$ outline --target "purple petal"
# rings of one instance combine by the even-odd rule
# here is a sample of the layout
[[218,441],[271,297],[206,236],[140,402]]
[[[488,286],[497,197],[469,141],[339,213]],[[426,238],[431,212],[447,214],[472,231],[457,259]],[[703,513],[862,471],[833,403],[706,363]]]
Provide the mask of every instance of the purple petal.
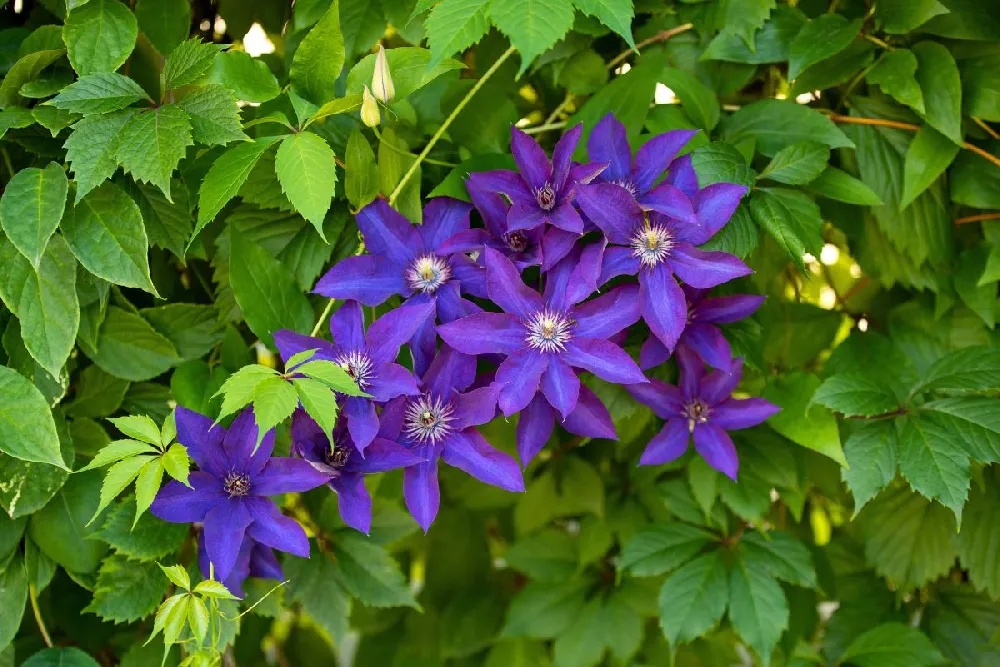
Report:
[[410,289],[405,281],[403,268],[370,255],[345,258],[337,264],[320,279],[314,289],[315,293],[331,298],[342,299],[353,299],[369,306],[378,306],[392,295],[409,293]]
[[384,403],[395,397],[403,395],[410,396],[420,394],[416,379],[407,369],[395,363],[381,365],[376,377],[371,380],[366,392],[371,394],[375,402]]
[[542,268],[543,272],[549,271],[568,255],[580,238],[579,234],[552,227],[546,229],[541,241],[542,255],[543,259]]
[[303,459],[275,457],[269,460],[263,471],[252,479],[251,485],[252,493],[257,496],[273,496],[285,493],[304,492],[325,484],[331,478],[330,474],[312,463]]
[[438,480],[438,462],[436,457],[432,460],[411,466],[404,469],[404,478],[403,489],[406,506],[417,523],[426,533],[436,517],[440,503],[440,492]]
[[354,300],[348,300],[339,307],[331,316],[329,326],[332,338],[341,350],[349,351],[362,349],[365,345],[364,326],[364,317],[361,304]]
[[379,428],[378,437],[389,439],[395,441],[399,441],[399,437],[403,426],[406,406],[408,401],[405,397],[398,397],[388,402],[382,409],[379,421]]
[[508,170],[495,170],[491,171],[470,173],[468,180],[470,188],[476,188],[489,193],[500,193],[515,201],[534,200],[535,195],[529,185],[521,175],[516,172]]
[[[443,323],[449,323],[457,319],[483,311],[480,307],[468,300],[461,297],[459,287],[454,281],[451,281],[438,290],[434,298],[437,303],[438,322]],[[485,289],[485,269],[483,275],[483,291],[482,298],[486,298]]]
[[364,476],[360,474],[353,474],[347,473],[330,481],[330,485],[337,494],[339,515],[346,525],[365,534],[369,534],[371,527],[372,501],[364,482]]
[[608,182],[624,180],[630,176],[632,161],[631,149],[629,145],[625,126],[611,113],[607,113],[592,130],[587,142],[588,156],[591,161],[607,163],[609,167],[602,173],[602,180]]
[[740,357],[733,360],[729,369],[719,369],[712,372],[701,379],[699,387],[701,398],[713,406],[721,403],[729,397],[738,385],[742,375],[743,361]]
[[589,438],[616,439],[617,437],[614,425],[608,410],[601,400],[587,386],[581,386],[578,400],[575,408],[563,422],[563,427],[573,434]]
[[521,231],[532,230],[539,227],[545,223],[549,216],[549,212],[539,207],[533,198],[532,200],[519,200],[515,201],[508,211],[506,224],[509,231]]
[[419,234],[410,221],[393,209],[384,200],[376,199],[358,212],[356,216],[357,225],[363,236],[367,250],[373,255],[377,255],[397,266],[407,265],[417,255],[423,245]]
[[567,181],[571,187],[575,185],[583,185],[590,184],[602,174],[606,168],[606,163],[598,162],[592,162],[590,163],[578,164],[571,167]]
[[696,311],[698,320],[714,323],[729,323],[741,320],[753,314],[765,301],[766,297],[761,295],[730,295],[732,296],[717,297],[706,299],[698,304]]
[[423,215],[423,224],[417,227],[417,232],[423,240],[424,250],[428,252],[439,252],[439,248],[444,242],[455,234],[469,229],[471,205],[465,202],[449,197],[436,197],[428,202],[424,208]]
[[630,385],[626,387],[634,399],[650,408],[654,414],[662,419],[672,419],[683,413],[684,399],[680,390],[676,387],[656,379],[650,379],[648,383]]
[[722,229],[731,218],[743,197],[749,191],[746,186],[730,183],[715,183],[707,186],[699,191],[694,198],[694,208],[698,220],[709,232],[709,238]]
[[669,359],[671,352],[663,344],[659,339],[654,336],[649,336],[643,343],[640,352],[640,368],[647,370],[663,364]]
[[780,411],[779,407],[762,398],[735,399],[730,398],[711,408],[710,422],[726,430],[737,430],[751,427],[762,423]]
[[608,247],[604,254],[603,259],[602,271],[597,285],[602,285],[614,278],[623,275],[635,275],[640,272],[641,264],[639,259],[634,256],[630,247]]
[[561,191],[567,182],[573,155],[582,133],[582,124],[578,124],[562,134],[554,148],[552,156],[552,179],[553,185],[557,191]]
[[[215,423],[209,418],[178,405],[175,412],[175,421],[177,433],[177,441],[186,447],[189,455],[195,462],[201,470],[212,473],[216,476],[223,476],[227,471],[227,462],[222,449],[222,444],[226,430]],[[277,331],[274,338],[277,340]]]
[[596,292],[599,286],[599,281],[603,265],[603,256],[608,243],[603,238],[600,242],[591,244],[585,247],[580,254],[580,258],[571,271],[565,297],[567,306],[577,304],[586,299]]
[[628,245],[632,232],[643,224],[644,214],[639,205],[627,190],[619,185],[608,183],[592,183],[593,184],[578,187],[575,200],[584,214],[601,229],[611,242],[620,245]]
[[668,183],[662,183],[640,198],[640,205],[664,215],[680,223],[691,225],[698,225],[699,220],[696,216],[691,200],[678,188]]
[[435,304],[431,302],[404,305],[383,315],[369,327],[365,337],[366,344],[372,361],[379,365],[395,361],[399,353],[400,347],[414,335],[419,327],[435,314]]
[[534,349],[522,348],[510,355],[497,369],[496,380],[502,386],[499,397],[498,404],[505,416],[509,417],[524,408],[532,399],[538,391],[541,376],[548,364],[548,357]]
[[711,423],[695,424],[693,435],[696,449],[699,454],[710,466],[736,481],[739,464],[737,453],[734,444],[725,430]]
[[466,183],[468,193],[473,204],[483,220],[485,228],[489,235],[499,239],[506,230],[506,220],[509,204],[506,198],[499,193],[486,190],[479,186],[479,182],[470,176]]
[[312,358],[318,359],[333,360],[336,355],[336,349],[334,345],[322,339],[302,334],[285,329],[274,332],[273,337],[280,356],[285,363],[294,355],[307,350],[317,350]]
[[548,440],[553,430],[555,418],[555,412],[543,396],[538,395],[519,414],[516,432],[518,454],[523,468],[527,466],[544,446]]
[[417,452],[385,438],[376,438],[367,448],[364,457],[352,456],[345,469],[348,473],[362,473],[367,474],[385,472],[417,464],[425,461]]
[[[485,229],[475,228],[460,232],[448,238],[445,242],[440,245],[438,249],[441,255],[449,255],[457,253],[469,253],[481,251],[484,246],[491,243],[493,239],[490,232]],[[490,195],[498,198],[502,200],[502,196],[498,195]],[[506,216],[506,208],[504,208],[504,216]]]
[[449,346],[445,345],[438,352],[424,376],[423,381],[431,393],[437,396],[448,398],[456,391],[460,392],[465,390],[475,381],[476,369],[476,358],[459,352]]
[[254,577],[280,580],[284,579],[283,571],[272,549],[264,545],[253,543],[251,547],[249,569],[250,575]]
[[204,519],[203,529],[205,537],[206,552],[213,566],[216,580],[225,580],[233,569],[247,528],[253,519],[243,502],[232,499],[226,499],[207,513]]
[[652,438],[641,455],[639,465],[661,465],[674,461],[684,454],[687,449],[690,434],[686,422],[681,419],[668,419],[657,435]]
[[549,360],[548,368],[542,376],[540,385],[543,394],[548,401],[560,414],[564,420],[576,406],[580,390],[580,380],[574,371],[557,355],[552,355]]
[[555,227],[573,233],[582,234],[584,227],[583,221],[579,214],[573,205],[567,202],[561,204],[553,210],[548,213],[547,220]]
[[625,285],[614,289],[596,298],[577,307],[573,312],[577,325],[573,334],[584,337],[605,339],[609,338],[636,322],[639,318],[639,288],[634,285]]
[[473,477],[485,483],[513,492],[523,492],[525,488],[521,469],[513,458],[491,446],[477,430],[470,428],[455,433],[445,441],[441,457],[447,464],[464,471]]
[[485,424],[495,418],[497,411],[497,404],[499,388],[495,383],[464,393],[456,394],[452,400],[455,412],[454,428],[459,429]]
[[371,400],[363,397],[350,396],[345,399],[342,412],[346,415],[348,430],[359,452],[364,453],[365,449],[376,436],[379,426],[375,405]]
[[228,464],[228,470],[233,471],[246,472],[253,476],[261,471],[273,452],[274,444],[274,429],[267,430],[257,447],[258,427],[256,423],[256,419],[252,408],[245,408],[236,418],[230,426],[223,440],[223,448]]
[[701,251],[686,243],[678,243],[673,249],[667,261],[673,270],[685,283],[698,288],[711,288],[737,278],[751,274],[753,271],[734,255],[719,251]]
[[693,168],[690,154],[687,154],[675,160],[670,164],[668,176],[665,180],[678,188],[687,195],[691,199],[695,198],[698,190],[698,182],[696,173]]
[[[230,592],[240,598],[244,597],[243,583],[250,574],[250,564],[252,549],[255,543],[250,537],[245,536],[238,553],[236,561],[229,575],[222,582]],[[202,530],[198,539],[198,563],[203,578],[208,579],[211,573],[210,562],[205,544],[204,533]]]
[[516,316],[522,320],[543,307],[542,299],[536,292],[525,286],[517,269],[512,262],[497,251],[487,248],[485,252],[485,256],[487,271],[487,286],[490,299],[506,312]]
[[732,355],[729,343],[716,326],[707,323],[695,322],[686,327],[682,336],[681,341],[697,353],[705,363],[714,368],[728,370],[732,360]]
[[702,379],[705,375],[704,363],[694,351],[684,346],[679,346],[675,352],[675,358],[678,368],[678,385],[682,396],[685,401],[698,397],[703,397],[700,387]]
[[495,353],[510,354],[524,346],[526,333],[525,327],[516,316],[505,313],[492,313],[482,312],[437,327],[437,332],[445,343],[462,353],[472,355]]
[[561,354],[564,361],[572,366],[590,371],[599,377],[609,382],[621,384],[635,384],[647,381],[639,368],[629,355],[616,345],[608,341],[592,338],[574,338],[567,343],[566,351]]
[[644,144],[636,153],[633,174],[633,180],[638,192],[647,192],[656,181],[671,164],[679,152],[697,132],[697,130],[674,130],[654,137]]
[[460,254],[451,256],[450,261],[453,279],[459,283],[462,292],[480,298],[487,298],[486,277],[485,269],[465,255]]
[[687,305],[684,295],[676,281],[667,268],[662,264],[639,273],[639,299],[641,313],[651,331],[664,345],[668,350],[672,350],[681,336],[687,321]]
[[189,474],[189,482],[192,488],[188,488],[179,482],[172,480],[159,490],[150,508],[154,516],[171,523],[189,523],[203,521],[210,510],[228,499],[218,478],[207,472],[197,471]]
[[[414,372],[418,377],[425,373],[434,357],[437,345],[435,318],[428,318],[423,321],[409,341],[409,345]],[[409,302],[437,304],[437,298],[419,294],[409,300]]]
[[309,557],[309,542],[304,530],[298,522],[282,514],[273,502],[260,498],[248,498],[245,502],[246,507],[253,519],[247,531],[250,537],[262,544],[284,552],[305,558]]
[[520,130],[515,126],[511,126],[511,151],[520,173],[532,190],[540,190],[546,183],[551,182],[552,174],[552,166],[547,155],[534,139]]

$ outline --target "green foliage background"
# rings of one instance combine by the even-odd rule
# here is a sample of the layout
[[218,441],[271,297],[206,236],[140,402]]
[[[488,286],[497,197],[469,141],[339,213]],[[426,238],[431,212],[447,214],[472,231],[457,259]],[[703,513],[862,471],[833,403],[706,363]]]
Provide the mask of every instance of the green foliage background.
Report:
[[[285,0],[26,0],[4,4],[0,21],[0,300],[0,564],[0,665],[153,665],[163,654],[162,639],[146,645],[159,605],[175,592],[193,629],[200,609],[211,610],[213,634],[200,641],[184,634],[166,659],[172,664],[417,666],[850,665],[1000,665],[1000,352],[995,329],[1000,262],[1000,9],[993,0],[639,0],[297,0],[293,10]],[[621,441],[580,441],[561,431],[526,472],[527,493],[511,495],[443,469],[445,504],[429,535],[422,535],[402,508],[399,473],[374,476],[375,514],[371,538],[344,529],[328,488],[284,499],[284,508],[315,536],[312,559],[286,559],[286,587],[251,580],[242,605],[193,586],[194,534],[142,513],[165,475],[184,477],[187,463],[171,443],[169,414],[175,404],[217,417],[223,382],[248,365],[276,366],[269,335],[281,326],[309,333],[328,303],[308,292],[323,270],[359,250],[352,212],[381,195],[416,222],[427,195],[465,196],[465,173],[508,166],[509,125],[515,122],[551,148],[561,129],[582,121],[586,132],[609,111],[625,124],[635,145],[672,128],[702,129],[690,146],[700,183],[739,182],[754,188],[713,246],[744,257],[757,273],[731,288],[770,297],[757,316],[724,331],[750,368],[740,388],[784,407],[768,424],[737,434],[741,481],[732,484],[694,456],[667,467],[637,468],[638,454],[660,424],[616,386],[591,383],[612,411]],[[385,45],[397,93],[376,131],[362,126],[358,112],[379,42]],[[123,435],[149,441],[130,478],[82,470],[105,445]],[[511,451],[515,424],[499,419],[483,429],[491,443]],[[150,415],[154,432],[126,419],[122,415]],[[265,36],[272,51],[252,57]]]

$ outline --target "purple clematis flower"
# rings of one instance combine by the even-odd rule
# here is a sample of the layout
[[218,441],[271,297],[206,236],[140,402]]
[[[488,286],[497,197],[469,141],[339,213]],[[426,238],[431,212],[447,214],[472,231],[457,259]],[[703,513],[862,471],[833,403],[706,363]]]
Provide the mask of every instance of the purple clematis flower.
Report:
[[[542,449],[551,435],[558,413],[544,396],[539,394],[520,412],[516,432],[518,453],[523,467],[527,466]],[[617,439],[616,431],[610,415],[605,405],[589,388],[581,384],[576,405],[560,424],[569,432],[582,437],[598,439]]]
[[[235,563],[228,577],[222,582],[230,592],[240,598],[244,598],[243,583],[249,577],[283,580],[283,572],[280,564],[271,548],[257,542],[245,535]],[[204,532],[199,537],[199,566],[203,577],[207,579],[211,572],[210,561],[205,543]]]
[[[706,298],[708,291],[684,285],[682,289],[687,300],[687,321],[677,344],[691,348],[708,366],[725,371],[729,369],[732,358],[730,345],[716,324],[732,323],[750,316],[760,307],[766,297],[759,295],[736,295]],[[672,352],[657,337],[649,337],[643,344],[640,354],[640,366],[645,370],[659,365],[666,361]]]
[[706,242],[728,222],[746,190],[744,186],[729,184],[711,185],[698,192],[692,203],[682,191],[669,184],[660,187],[669,190],[674,215],[644,211],[624,188],[610,183],[593,184],[578,193],[577,200],[585,214],[602,230],[612,245],[605,253],[599,286],[619,275],[638,275],[639,287],[638,296],[640,311],[651,331],[669,350],[674,348],[688,319],[685,298],[674,276],[695,288],[710,288],[753,272],[739,258],[725,252],[697,250],[694,246]]
[[635,399],[651,408],[655,414],[666,421],[663,428],[649,443],[641,456],[640,465],[656,465],[671,462],[685,453],[689,439],[693,437],[696,450],[710,466],[735,480],[739,464],[736,449],[727,431],[751,427],[762,423],[781,409],[762,398],[735,399],[730,396],[740,380],[742,373],[742,359],[736,358],[729,372],[716,370],[706,374],[704,365],[694,352],[685,347],[679,347],[675,355],[679,369],[679,388],[656,380],[627,388]]
[[525,487],[520,468],[513,458],[491,446],[474,427],[485,423],[496,417],[496,384],[466,391],[475,382],[476,365],[475,358],[460,354],[445,346],[436,356],[424,377],[424,391],[419,397],[401,397],[389,402],[382,411],[380,436],[396,441],[421,458],[423,462],[404,468],[404,497],[410,513],[425,532],[436,518],[440,503],[440,492],[438,482],[438,460],[464,471],[482,482],[510,491],[523,492]]
[[490,299],[503,309],[504,313],[479,313],[438,327],[439,334],[446,343],[460,352],[472,355],[499,353],[508,355],[496,372],[496,383],[501,386],[498,403],[504,415],[510,416],[526,407],[539,391],[565,420],[576,407],[580,391],[580,381],[573,368],[584,369],[609,382],[627,384],[645,382],[645,377],[629,355],[607,339],[635,322],[638,317],[638,289],[631,285],[620,287],[582,305],[576,305],[593,293],[603,244],[597,244],[582,251],[580,261],[573,266],[566,260],[548,274],[544,298],[524,285],[516,268],[506,257],[488,247],[485,251]]
[[274,445],[273,429],[265,434],[255,452],[258,429],[253,411],[248,409],[239,414],[228,430],[197,413],[178,407],[175,416],[178,441],[185,446],[200,470],[190,473],[190,488],[172,480],[159,490],[150,511],[160,519],[173,523],[203,522],[206,553],[214,567],[217,580],[226,581],[235,566],[246,535],[261,544],[303,557],[309,557],[309,542],[302,527],[293,519],[283,516],[268,496],[311,490],[329,480],[329,474],[302,460],[289,458],[270,458]]
[[366,534],[370,533],[372,514],[372,499],[364,483],[364,475],[388,471],[421,463],[425,460],[415,452],[385,438],[377,437],[370,443],[363,454],[354,444],[346,428],[340,422],[333,435],[334,448],[330,447],[330,441],[316,422],[300,408],[293,415],[291,430],[293,453],[311,462],[331,475],[328,485],[337,493],[340,516],[346,525]]
[[470,174],[469,181],[472,186],[488,192],[502,193],[511,203],[507,216],[507,233],[539,228],[546,222],[563,231],[578,235],[584,231],[584,221],[572,204],[578,183],[589,183],[604,169],[602,164],[572,165],[572,156],[582,132],[582,125],[577,125],[562,136],[555,146],[551,161],[536,141],[512,125],[511,150],[519,171],[498,170]]
[[285,330],[278,330],[273,336],[283,361],[287,362],[292,356],[305,350],[318,350],[311,359],[333,361],[343,368],[371,398],[352,396],[345,397],[343,411],[354,444],[362,454],[375,437],[379,428],[375,403],[383,403],[400,395],[416,395],[419,391],[416,380],[409,371],[395,362],[402,345],[413,337],[433,315],[434,305],[428,302],[402,306],[385,314],[365,330],[361,305],[356,301],[347,301],[330,318],[330,329],[335,343]]
[[[466,184],[469,195],[475,208],[483,219],[484,228],[474,228],[457,233],[442,246],[442,251],[449,253],[459,252],[468,253],[480,252],[484,246],[488,246],[508,256],[520,269],[541,264],[542,258],[543,228],[521,231],[507,231],[507,215],[510,205],[502,194],[481,189],[470,179]],[[579,235],[572,235],[575,240]]]
[[[485,271],[457,248],[447,249],[444,244],[453,236],[469,229],[470,204],[447,197],[437,197],[424,207],[424,224],[415,226],[384,201],[377,199],[359,212],[356,219],[369,254],[347,258],[338,263],[319,280],[313,292],[332,298],[356,300],[365,305],[377,306],[396,293],[412,303],[434,303],[438,321],[447,322],[480,310],[477,306],[462,298],[461,294],[485,297]],[[429,321],[415,333],[411,349],[418,374],[424,370],[433,356],[435,344],[433,321]]]
[[[679,152],[698,131],[694,130],[676,130],[657,135],[644,144],[636,153],[634,161],[624,125],[609,113],[593,128],[587,143],[588,155],[591,160],[609,165],[594,181],[622,186],[645,210],[653,210],[668,214],[673,212],[673,196],[670,190],[661,185],[654,188],[654,184],[671,165]],[[584,189],[591,186],[580,186]]]

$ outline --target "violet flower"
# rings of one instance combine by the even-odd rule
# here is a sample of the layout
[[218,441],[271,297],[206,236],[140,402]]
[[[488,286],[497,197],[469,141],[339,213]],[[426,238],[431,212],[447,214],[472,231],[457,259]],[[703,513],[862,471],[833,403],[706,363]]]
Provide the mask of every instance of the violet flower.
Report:
[[685,454],[689,439],[693,437],[696,451],[710,466],[736,480],[739,463],[736,449],[727,431],[751,427],[762,423],[781,409],[763,398],[733,399],[730,395],[738,384],[742,374],[742,359],[736,358],[729,372],[716,370],[706,374],[704,365],[694,352],[685,347],[679,347],[675,354],[679,371],[679,388],[653,379],[647,384],[633,385],[627,388],[635,399],[651,408],[656,415],[666,421],[662,429],[648,444],[640,459],[640,465],[656,465],[670,462]]
[[343,368],[371,398],[352,396],[344,397],[343,410],[351,436],[359,452],[364,452],[379,431],[375,403],[383,403],[400,395],[413,395],[419,393],[416,380],[410,372],[396,362],[401,346],[413,337],[426,321],[432,321],[434,305],[428,302],[402,306],[383,315],[365,330],[361,304],[354,300],[345,302],[330,318],[330,327],[333,343],[287,330],[274,332],[275,343],[285,364],[295,354],[308,350],[318,350],[311,359],[333,361]]
[[603,244],[583,250],[581,259],[576,267],[548,273],[545,298],[524,285],[516,268],[506,257],[488,247],[485,251],[489,297],[504,313],[479,313],[438,327],[439,334],[446,343],[460,352],[472,355],[497,353],[508,355],[496,371],[496,383],[501,385],[499,407],[507,417],[527,407],[539,390],[564,419],[576,408],[580,391],[580,381],[573,368],[584,369],[609,382],[627,384],[645,382],[645,377],[629,355],[607,339],[638,319],[637,287],[631,285],[620,287],[582,305],[576,306],[593,292]]
[[660,186],[669,197],[674,214],[670,215],[644,211],[624,188],[608,183],[592,184],[578,193],[577,200],[585,214],[603,231],[612,245],[605,253],[599,285],[619,275],[638,275],[639,289],[637,297],[641,314],[652,332],[669,350],[674,348],[688,319],[685,298],[674,276],[695,288],[710,288],[753,272],[739,258],[725,252],[697,250],[694,246],[706,242],[728,222],[746,190],[744,186],[729,184],[711,185],[699,191],[692,203],[682,191],[669,184]]
[[536,229],[546,223],[577,236],[584,231],[584,221],[572,204],[578,183],[590,183],[605,166],[600,164],[572,165],[572,156],[582,132],[582,125],[577,125],[562,136],[556,144],[551,161],[535,140],[514,126],[511,127],[511,150],[519,171],[499,170],[469,174],[469,181],[473,186],[489,192],[499,192],[512,202],[507,215],[507,232]]
[[[516,432],[518,454],[523,467],[527,466],[542,449],[550,437],[554,427],[558,413],[544,396],[539,393],[531,401],[519,414]],[[592,390],[581,384],[578,399],[575,407],[560,423],[563,428],[572,434],[588,438],[601,439],[617,439],[616,431],[610,415],[606,407]]]
[[423,462],[404,468],[404,498],[411,515],[426,533],[436,516],[441,502],[438,475],[439,459],[483,482],[509,491],[522,492],[525,488],[520,468],[513,458],[491,446],[474,427],[491,421],[496,415],[496,385],[465,391],[475,382],[476,368],[475,359],[443,346],[424,376],[424,392],[418,397],[401,397],[389,402],[382,411],[380,436],[396,441],[421,458]]
[[[248,536],[245,536],[239,550],[238,556],[232,569],[227,578],[221,581],[232,594],[240,598],[244,597],[243,583],[249,577],[283,580],[284,575],[280,564],[271,548],[257,542]],[[203,577],[207,579],[211,573],[210,562],[205,544],[204,531],[199,535],[199,566]]]
[[364,475],[397,469],[424,462],[418,454],[390,440],[377,437],[369,444],[363,454],[355,445],[341,419],[333,434],[333,446],[318,424],[301,409],[297,409],[293,415],[291,428],[292,450],[294,454],[311,462],[331,476],[328,486],[338,495],[338,507],[341,518],[348,526],[366,534],[370,533],[372,514],[372,499],[364,483]]
[[216,579],[225,581],[235,566],[245,535],[261,544],[302,557],[309,557],[308,539],[302,527],[294,520],[284,516],[268,497],[285,493],[308,491],[327,482],[329,474],[300,459],[271,457],[274,445],[274,430],[268,431],[257,446],[258,427],[252,409],[246,409],[238,415],[228,430],[216,424],[209,418],[178,406],[175,415],[178,442],[185,445],[199,469],[189,475],[190,488],[173,479],[160,489],[151,507],[151,512],[160,519],[173,523],[202,522],[207,555],[214,567]]
[[[677,344],[691,348],[708,366],[725,371],[729,369],[732,358],[730,345],[716,324],[732,323],[751,316],[767,298],[760,295],[736,295],[706,298],[708,291],[683,285],[682,290],[685,294],[687,306],[687,321]],[[660,365],[668,359],[672,351],[666,348],[658,338],[649,336],[643,344],[640,354],[640,365],[644,370]]]

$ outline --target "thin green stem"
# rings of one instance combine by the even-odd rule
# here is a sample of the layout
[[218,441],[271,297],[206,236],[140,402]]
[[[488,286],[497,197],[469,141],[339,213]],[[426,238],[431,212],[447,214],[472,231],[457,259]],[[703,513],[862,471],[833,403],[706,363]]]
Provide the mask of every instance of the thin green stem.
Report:
[[335,300],[335,299],[330,298],[324,310],[320,316],[310,334],[311,337],[316,337],[318,333],[329,316],[332,310]]
[[475,84],[456,106],[429,141],[392,192],[388,200],[389,206],[393,205],[405,186],[415,173],[420,165],[425,159],[434,146],[472,98],[502,65],[515,51],[515,47],[511,47],[502,54]]
[[545,120],[544,124],[550,124],[556,121],[560,113],[573,102],[573,95],[568,92],[563,100]]
[[881,47],[890,51],[894,51],[894,47],[890,45],[886,42],[869,34],[862,34],[863,38]]
[[[384,141],[381,135],[376,128],[372,128],[375,134],[379,140],[381,145],[385,145],[393,151],[401,155],[412,158],[418,157],[415,154],[401,149],[389,142]],[[455,168],[457,164],[431,158],[427,157],[423,161],[427,163],[441,166]]]
[[29,598],[35,619],[45,644],[49,648],[53,647],[53,643],[47,629],[38,604],[37,593],[35,585],[33,583],[29,585]]
[[542,133],[547,131],[563,129],[568,124],[565,122],[558,122],[554,123],[549,123],[524,129],[523,132],[530,135]]
[[13,178],[15,172],[13,168],[9,153],[6,148],[0,149],[0,154],[2,154],[3,161],[6,168],[9,174],[10,178]]

